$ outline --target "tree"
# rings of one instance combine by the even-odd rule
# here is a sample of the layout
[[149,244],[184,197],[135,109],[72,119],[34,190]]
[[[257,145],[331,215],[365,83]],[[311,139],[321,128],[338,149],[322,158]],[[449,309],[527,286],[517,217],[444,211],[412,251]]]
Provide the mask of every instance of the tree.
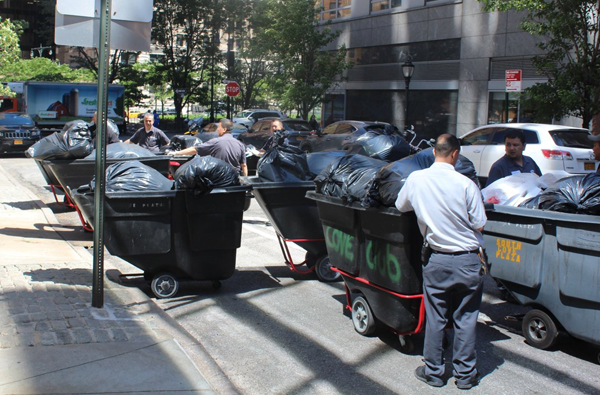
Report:
[[263,0],[260,5],[264,14],[264,24],[256,27],[257,38],[268,49],[270,73],[269,84],[274,94],[281,102],[282,107],[297,109],[302,118],[307,119],[310,112],[322,99],[325,93],[338,83],[341,74],[352,65],[345,60],[346,52],[345,45],[333,51],[323,51],[323,48],[337,37],[340,33],[332,32],[327,23],[323,24],[319,22],[320,9],[314,0]]
[[60,65],[50,59],[39,57],[32,59],[21,59],[3,67],[1,74],[4,81],[40,81],[63,82],[95,82],[95,76],[89,70],[83,69],[71,69],[68,65],[64,64]]
[[[19,38],[16,25],[12,23],[10,19],[2,19],[0,16],[0,80],[4,81],[8,81],[5,76],[5,68],[18,61],[20,53]],[[0,85],[0,96],[14,96],[13,92],[7,87]]]
[[[154,20],[153,36],[165,56],[163,64],[167,79],[174,94],[173,98],[178,119],[183,109],[190,97],[198,96],[206,89],[203,85],[205,74],[210,63],[211,55],[211,27],[212,17],[215,10],[212,0],[156,0],[154,4],[155,9]],[[184,95],[177,93],[183,91]]]
[[600,113],[600,13],[598,0],[478,0],[485,4],[484,9],[488,11],[526,11],[521,22],[521,28],[525,31],[540,37],[540,41],[537,45],[545,54],[533,57],[532,62],[540,74],[546,75],[548,83],[538,84],[524,92],[529,102],[537,101],[538,111],[552,115],[554,119],[569,115],[581,118],[583,127],[587,129],[594,114]]
[[[88,69],[95,75],[97,80],[98,72],[98,58],[99,56],[97,48],[70,47],[75,50],[75,54],[71,56],[71,61],[80,67]],[[122,68],[130,66],[120,62],[125,51],[117,49],[110,53],[108,82],[112,83],[119,78],[119,74]]]

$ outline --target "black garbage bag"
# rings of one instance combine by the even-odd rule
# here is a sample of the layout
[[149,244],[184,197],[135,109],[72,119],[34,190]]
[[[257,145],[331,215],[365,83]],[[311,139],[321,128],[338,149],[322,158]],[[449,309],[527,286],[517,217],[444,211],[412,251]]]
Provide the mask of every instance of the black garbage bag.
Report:
[[[412,172],[430,167],[434,162],[433,148],[429,148],[415,154],[390,164],[382,168],[377,174],[369,192],[369,196],[372,202],[377,202],[385,206],[393,207],[398,194],[406,179]],[[464,175],[480,186],[473,163],[466,157],[460,155],[455,167],[458,172]]]
[[[156,157],[155,153],[136,144],[132,144],[121,142],[118,143],[114,143],[106,146],[106,155],[107,159],[115,159],[138,158]],[[91,154],[84,158],[92,160],[97,156],[94,149]]]
[[89,154],[93,149],[93,143],[91,134],[85,121],[80,120],[76,120],[67,123],[60,133],[55,133],[42,139],[33,145],[25,152],[26,156],[39,160],[50,159],[76,159],[83,158]]
[[339,158],[330,163],[315,179],[316,191],[325,195],[338,197],[348,201],[361,201],[361,205],[367,197],[367,193],[374,176],[381,167],[387,165],[387,162],[361,155],[348,155]]
[[408,156],[411,152],[410,146],[406,140],[399,135],[395,134],[383,134],[376,131],[369,131],[361,136],[356,140],[348,151],[348,154],[359,154],[382,160],[389,162],[399,160]]
[[[173,189],[173,182],[156,170],[138,161],[123,161],[111,165],[106,168],[106,192],[118,192],[157,191],[165,191]],[[95,190],[95,177],[90,184],[92,190]]]
[[202,142],[198,137],[190,135],[176,135],[171,138],[170,142],[169,149],[177,151],[192,147],[197,144],[201,144]]
[[314,174],[315,176],[321,173],[324,168],[336,159],[346,155],[346,151],[330,151],[314,152],[306,154],[307,162],[310,172]]
[[239,173],[233,166],[219,159],[208,156],[196,156],[192,159],[178,168],[174,175],[175,185],[175,189],[188,189],[193,190],[197,194],[205,194],[210,192],[213,188],[239,185]]
[[561,179],[554,188],[549,188],[542,192],[536,197],[523,202],[519,207],[535,208],[568,213],[600,215],[600,175],[595,173],[591,173],[584,176],[573,176]]
[[277,145],[268,150],[258,161],[257,166],[257,175],[262,181],[281,182],[297,182],[311,180],[315,177],[309,169],[307,162],[307,157],[305,152],[293,146],[287,145]]

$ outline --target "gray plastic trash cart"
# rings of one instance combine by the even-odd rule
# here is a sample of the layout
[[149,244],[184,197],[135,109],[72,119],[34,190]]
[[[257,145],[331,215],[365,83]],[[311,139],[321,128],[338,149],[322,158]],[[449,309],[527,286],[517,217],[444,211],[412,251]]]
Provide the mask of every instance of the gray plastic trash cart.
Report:
[[522,326],[524,335],[530,345],[544,350],[554,344],[559,330],[563,329],[574,337],[600,346],[600,217],[503,206],[496,206],[487,212],[488,220],[484,230],[485,247],[491,264],[490,274],[502,282],[515,299],[522,304],[534,307],[524,317]]

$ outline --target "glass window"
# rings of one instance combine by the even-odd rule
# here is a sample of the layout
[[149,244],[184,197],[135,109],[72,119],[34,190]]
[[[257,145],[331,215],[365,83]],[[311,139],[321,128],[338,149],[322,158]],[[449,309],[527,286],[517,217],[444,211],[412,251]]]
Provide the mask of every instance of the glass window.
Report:
[[375,12],[385,10],[392,8],[399,7],[401,6],[401,0],[371,0],[371,12]]
[[[511,130],[511,128],[495,128],[495,132],[493,137],[489,145],[504,145],[505,136],[508,130]],[[539,138],[537,132],[531,130],[527,130],[519,129],[524,133],[525,137],[526,144],[539,144]]]
[[335,134],[349,134],[353,133],[356,129],[355,127],[348,123],[340,123],[338,126],[337,130],[336,128]]
[[595,143],[588,138],[589,133],[587,131],[583,131],[571,129],[566,129],[562,130],[555,130],[550,132],[550,134],[556,144],[559,146],[574,148],[585,148],[592,149],[594,144]]
[[336,124],[332,124],[323,129],[322,134],[326,134],[326,135],[330,134],[334,134],[335,130],[336,129],[338,125]]
[[313,129],[308,122],[301,120],[297,120],[292,121],[286,121],[285,120],[284,125],[288,130],[301,131],[312,131]]
[[321,13],[321,20],[328,20],[346,17],[350,16],[351,10],[351,0],[322,0],[322,4],[323,10]]
[[466,137],[462,139],[462,145],[486,145],[494,129],[492,128],[486,128],[473,133]]
[[409,52],[413,56],[412,61],[419,62],[453,60],[460,60],[461,39],[435,40],[434,41],[418,42],[407,44],[388,45],[368,47],[352,48],[347,51],[348,59],[353,61],[355,65],[366,65],[396,63],[401,63],[400,58]]

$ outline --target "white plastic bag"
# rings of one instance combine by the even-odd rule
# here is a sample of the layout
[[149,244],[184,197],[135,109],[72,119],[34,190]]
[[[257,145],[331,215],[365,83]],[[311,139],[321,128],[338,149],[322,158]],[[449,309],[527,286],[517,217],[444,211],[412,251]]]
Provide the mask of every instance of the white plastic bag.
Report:
[[520,173],[499,179],[482,190],[484,202],[517,207],[522,202],[538,195],[542,190],[547,188],[556,183],[557,177],[550,173],[540,177],[533,173]]

